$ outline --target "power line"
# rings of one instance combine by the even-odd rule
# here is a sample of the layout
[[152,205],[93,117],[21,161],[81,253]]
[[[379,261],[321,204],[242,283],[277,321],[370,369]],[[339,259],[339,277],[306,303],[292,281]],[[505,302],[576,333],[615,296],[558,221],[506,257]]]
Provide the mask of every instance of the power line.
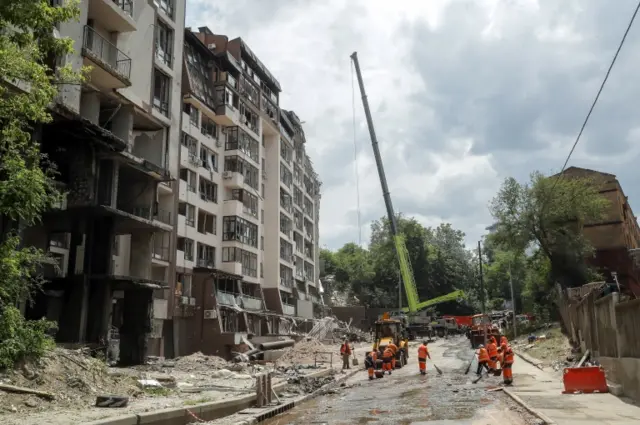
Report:
[[594,109],[607,82],[613,67],[626,40],[628,34],[640,9],[640,3],[639,1],[626,29],[602,82],[595,98],[588,112],[572,147],[561,169],[559,178],[554,180],[554,183],[551,189],[552,192],[559,179],[560,179],[569,161],[579,142]]
[[354,164],[356,184],[356,191],[357,213],[358,237],[358,242],[359,246],[362,246],[362,240],[361,221],[360,208],[359,185],[358,155],[358,150],[356,134],[355,98],[354,68],[352,60],[351,62],[352,103],[353,136],[354,152]]

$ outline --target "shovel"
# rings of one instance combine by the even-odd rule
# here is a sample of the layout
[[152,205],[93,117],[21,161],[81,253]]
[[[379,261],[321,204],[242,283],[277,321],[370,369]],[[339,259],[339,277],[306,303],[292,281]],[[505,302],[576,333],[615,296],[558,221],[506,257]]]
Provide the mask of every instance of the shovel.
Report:
[[433,362],[432,364],[436,370],[439,375],[442,375],[443,373]]
[[474,384],[475,384],[480,381],[483,377],[482,371],[480,375],[480,376],[471,382]]
[[475,352],[467,367],[464,374],[467,375],[469,372],[474,359],[475,359]]

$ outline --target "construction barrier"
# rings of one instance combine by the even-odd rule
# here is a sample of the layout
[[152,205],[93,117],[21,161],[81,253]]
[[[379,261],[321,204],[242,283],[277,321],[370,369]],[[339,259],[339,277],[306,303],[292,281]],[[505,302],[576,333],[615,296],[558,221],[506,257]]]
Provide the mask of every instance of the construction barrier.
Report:
[[565,368],[563,377],[564,389],[563,394],[584,393],[604,393],[608,392],[608,387],[606,381],[605,373],[603,368],[598,366],[589,367]]

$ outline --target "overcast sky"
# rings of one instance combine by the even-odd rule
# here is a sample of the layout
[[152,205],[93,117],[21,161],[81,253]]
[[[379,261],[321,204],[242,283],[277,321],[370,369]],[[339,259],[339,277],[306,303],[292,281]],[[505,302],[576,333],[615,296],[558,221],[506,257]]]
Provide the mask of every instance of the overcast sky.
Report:
[[[503,179],[509,175],[525,181],[531,171],[557,172],[563,164],[636,5],[632,0],[188,0],[187,26],[208,26],[213,32],[242,37],[282,84],[281,107],[294,110],[305,123],[307,149],[323,182],[319,243],[333,249],[358,239],[350,53],[358,52],[395,210],[414,217],[429,227],[448,221],[467,234],[467,243],[474,244],[492,221],[487,206]],[[640,197],[640,55],[640,22],[635,23],[571,164],[617,174],[633,208]],[[355,108],[363,242],[368,240],[370,222],[386,214],[360,99],[357,94]]]

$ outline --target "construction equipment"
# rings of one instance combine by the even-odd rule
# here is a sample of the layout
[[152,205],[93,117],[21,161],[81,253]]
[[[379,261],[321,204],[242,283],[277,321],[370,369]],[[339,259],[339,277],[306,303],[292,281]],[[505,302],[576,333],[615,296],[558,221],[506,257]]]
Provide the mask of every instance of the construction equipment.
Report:
[[489,315],[477,314],[472,317],[472,325],[469,331],[469,338],[471,343],[471,347],[475,349],[481,344],[486,344],[485,335],[487,340],[492,336],[494,336],[498,342],[501,336],[499,328],[493,324],[491,322]]
[[401,276],[408,303],[408,306],[401,310],[410,314],[408,320],[410,324],[414,321],[414,317],[418,311],[441,302],[444,302],[460,298],[465,294],[461,291],[455,291],[449,294],[429,300],[420,303],[412,267],[406,246],[404,237],[399,231],[389,191],[372,118],[356,51],[351,55],[359,86],[364,110],[380,181],[391,233],[394,243],[398,261]]
[[388,345],[392,342],[398,347],[396,354],[396,368],[401,368],[406,364],[409,356],[408,351],[408,346],[409,340],[405,324],[403,321],[391,317],[388,313],[384,313],[381,318],[375,322],[375,333],[373,347],[373,351],[384,351]]

